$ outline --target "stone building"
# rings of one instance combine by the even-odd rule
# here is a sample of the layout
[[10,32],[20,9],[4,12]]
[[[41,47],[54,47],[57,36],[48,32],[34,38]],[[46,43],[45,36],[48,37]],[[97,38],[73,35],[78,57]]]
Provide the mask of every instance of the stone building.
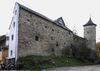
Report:
[[84,26],[84,38],[88,40],[87,43],[88,44],[87,47],[93,49],[91,50],[95,50],[97,49],[93,47],[96,47],[96,27],[97,25],[92,22],[91,17],[90,19]]
[[[8,55],[8,59],[15,59],[16,62],[19,57],[22,57],[30,55],[37,55],[48,56],[52,55],[59,56],[69,56],[67,57],[74,56],[79,56],[76,54],[81,54],[79,53],[83,51],[79,51],[81,50],[85,50],[83,49],[88,48],[94,51],[95,51],[96,39],[96,24],[94,24],[90,18],[89,22],[84,25],[84,38],[80,37],[81,36],[76,35],[67,27],[66,27],[62,17],[59,18],[55,20],[54,21],[48,18],[43,15],[32,10],[18,3],[16,3],[14,9],[13,13],[14,15],[12,19],[11,24],[9,28],[10,32],[9,33],[9,46]],[[79,50],[78,52],[75,51]],[[83,54],[85,52],[81,53]]]

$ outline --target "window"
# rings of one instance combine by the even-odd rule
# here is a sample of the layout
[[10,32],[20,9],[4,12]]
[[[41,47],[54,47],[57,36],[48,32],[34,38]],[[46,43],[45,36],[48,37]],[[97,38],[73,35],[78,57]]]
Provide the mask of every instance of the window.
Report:
[[13,24],[13,27],[15,27],[15,21]]
[[12,34],[11,38],[13,41],[14,36]]
[[88,34],[89,34],[88,30],[87,33]]
[[51,36],[51,40],[54,40],[53,36],[52,38]]
[[51,48],[51,51],[54,52],[55,51],[54,48]]
[[17,14],[17,10],[15,10],[15,16]]
[[54,31],[54,29],[51,30]]
[[47,28],[47,26],[44,27]]
[[56,46],[59,46],[58,43],[59,42],[56,42]]
[[37,36],[35,36],[35,40],[38,41],[39,39],[39,37]]
[[13,55],[13,51],[11,49],[10,53],[11,57]]
[[31,22],[29,21],[31,20],[27,19],[28,22]]

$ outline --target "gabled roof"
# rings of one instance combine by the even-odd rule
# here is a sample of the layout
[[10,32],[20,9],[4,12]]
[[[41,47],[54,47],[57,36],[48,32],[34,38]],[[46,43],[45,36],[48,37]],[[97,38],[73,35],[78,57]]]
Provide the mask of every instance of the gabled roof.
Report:
[[84,26],[83,24],[84,28],[86,26],[92,26],[90,25],[98,26],[92,22],[91,18],[91,16],[89,20]]
[[45,16],[29,8],[27,8],[27,7],[16,2],[19,6],[19,8],[21,8],[25,10],[38,16],[47,20],[52,21],[52,20]]
[[65,24],[62,17],[61,17],[56,20],[55,21],[57,24],[63,27],[65,26]]
[[[54,21],[41,14],[28,8],[16,2],[19,6],[19,8],[21,8],[25,10],[38,16],[50,22],[51,22],[56,25],[68,31],[73,32],[69,29],[65,27],[67,26],[64,27],[60,25],[59,25]],[[65,25],[64,22],[63,20],[63,25]],[[60,19],[61,19],[61,18],[60,17]]]
[[0,35],[0,42],[3,42],[1,41],[6,40],[6,35],[2,35],[1,37]]
[[54,21],[57,25],[58,25],[62,27],[68,29],[66,30],[71,30],[67,27],[66,26],[62,17],[59,18]]

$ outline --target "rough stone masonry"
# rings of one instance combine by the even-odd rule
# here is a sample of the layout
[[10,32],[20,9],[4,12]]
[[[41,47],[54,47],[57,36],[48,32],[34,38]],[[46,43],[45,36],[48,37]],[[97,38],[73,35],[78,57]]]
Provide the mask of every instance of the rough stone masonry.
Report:
[[[17,36],[19,36],[14,40],[19,40],[14,42],[19,44],[16,44],[15,49],[16,47],[15,51],[16,49],[15,59],[17,56],[17,58],[26,56],[31,55],[37,55],[48,56],[52,55],[59,56],[63,56],[72,57],[72,56],[84,58],[85,57],[90,57],[88,56],[92,53],[88,51],[90,51],[91,50],[95,52],[96,36],[96,24],[93,23],[91,19],[84,25],[84,38],[81,37],[75,34],[67,27],[66,27],[62,17],[59,18],[53,21],[50,19],[42,15],[41,14],[34,11],[18,3],[17,2],[14,11],[16,17],[17,17],[18,23],[16,23],[16,18],[15,21],[14,23],[13,21],[11,26],[14,26],[18,29],[15,34],[12,32],[10,33],[14,35],[9,38],[11,38]],[[12,30],[11,28],[15,29],[13,28],[15,27],[11,27],[10,29],[11,32]],[[18,18],[16,15],[17,12],[18,16]],[[14,45],[15,44],[10,44],[10,45]],[[12,41],[10,42],[12,43]],[[10,46],[9,48],[11,48]]]

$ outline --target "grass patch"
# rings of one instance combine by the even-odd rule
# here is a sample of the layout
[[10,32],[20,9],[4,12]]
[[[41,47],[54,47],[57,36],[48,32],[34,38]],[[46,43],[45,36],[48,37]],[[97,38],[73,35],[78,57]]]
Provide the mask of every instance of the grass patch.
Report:
[[93,64],[93,63],[87,60],[82,60],[74,58],[61,57],[57,57],[45,56],[28,56],[20,58],[19,57],[18,63],[19,61],[22,65],[21,69],[28,70],[34,70],[38,71],[38,70],[50,68],[59,67],[72,66],[79,66]]

